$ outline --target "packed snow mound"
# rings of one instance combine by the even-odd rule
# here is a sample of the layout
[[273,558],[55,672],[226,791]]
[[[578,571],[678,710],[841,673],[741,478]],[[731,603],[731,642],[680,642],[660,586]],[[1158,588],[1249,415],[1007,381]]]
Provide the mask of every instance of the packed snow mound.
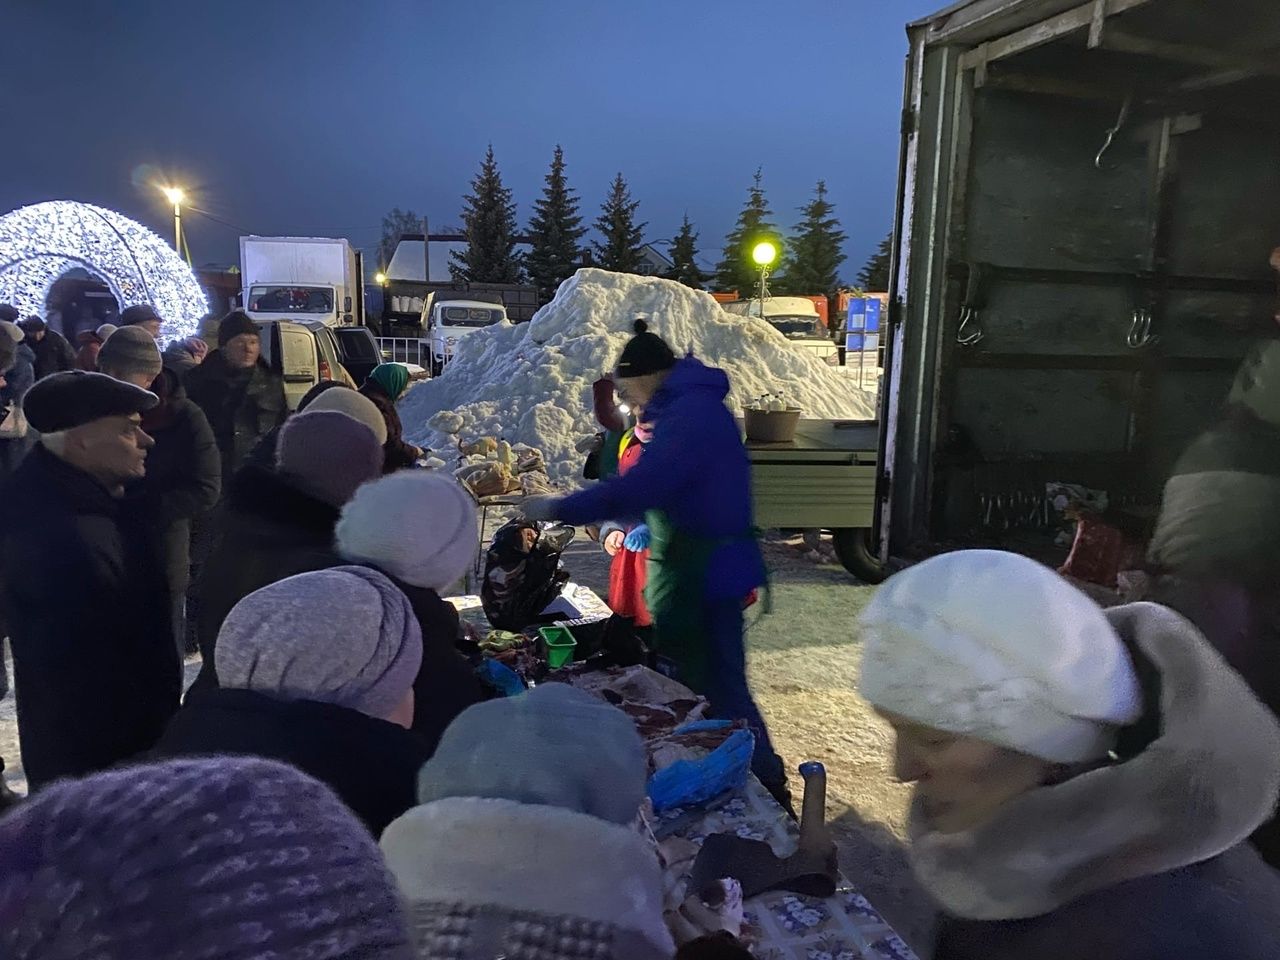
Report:
[[810,353],[794,346],[764,320],[728,315],[710,295],[674,281],[584,268],[562,284],[555,297],[527,323],[484,328],[466,336],[456,357],[440,377],[414,385],[398,406],[408,439],[448,458],[463,443],[490,436],[542,450],[550,478],[564,483],[580,476],[584,457],[575,448],[576,442],[599,431],[593,415],[591,384],[609,373],[633,331],[634,321],[640,316],[680,354],[689,351],[707,364],[725,369],[731,384],[730,406],[738,415],[745,403],[771,392],[802,408],[805,417],[828,419],[872,419],[875,397]]

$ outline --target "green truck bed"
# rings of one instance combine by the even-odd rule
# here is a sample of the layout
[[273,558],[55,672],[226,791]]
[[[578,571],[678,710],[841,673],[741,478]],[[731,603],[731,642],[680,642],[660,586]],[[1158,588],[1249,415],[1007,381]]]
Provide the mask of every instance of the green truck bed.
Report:
[[782,443],[746,442],[752,466],[753,495],[756,524],[762,528],[831,529],[840,559],[849,571],[866,580],[878,580],[879,563],[873,558],[867,538],[872,525],[876,485],[878,424],[873,421],[802,420],[793,441]]

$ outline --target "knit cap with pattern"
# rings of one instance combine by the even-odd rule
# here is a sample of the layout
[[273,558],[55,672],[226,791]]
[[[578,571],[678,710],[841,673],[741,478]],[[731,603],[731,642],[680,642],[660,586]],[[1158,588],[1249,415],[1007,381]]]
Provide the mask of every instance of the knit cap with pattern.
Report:
[[406,699],[422,662],[421,629],[407,597],[384,575],[367,567],[345,566],[295,575],[251,593],[232,608],[219,631],[215,652],[216,674],[222,687],[253,690],[286,699],[324,701],[385,719]]
[[327,787],[287,765],[255,758],[218,757],[135,766],[51,784],[0,820],[0,951],[5,960],[170,960],[205,958],[224,960],[410,960],[406,918],[392,880],[367,830]]
[[158,376],[162,367],[162,358],[155,340],[142,326],[121,326],[109,335],[103,343],[98,355],[98,369],[123,378],[141,373],[151,380]]

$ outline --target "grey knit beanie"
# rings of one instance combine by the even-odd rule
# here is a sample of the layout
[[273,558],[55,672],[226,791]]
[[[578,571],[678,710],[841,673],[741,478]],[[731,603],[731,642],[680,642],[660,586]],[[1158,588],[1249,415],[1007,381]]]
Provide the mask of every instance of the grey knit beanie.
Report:
[[343,558],[355,562],[370,563],[408,584],[441,592],[460,578],[476,557],[480,543],[475,500],[454,478],[425,470],[400,470],[362,486],[344,507],[335,529],[336,548]]
[[593,696],[563,684],[547,683],[517,697],[487,701],[467,708],[446,730],[434,755],[423,767],[418,779],[419,802],[424,803],[451,797],[479,797],[562,808],[618,824],[631,824],[645,796],[647,767],[643,743],[630,717]]
[[144,958],[221,958],[225,960],[410,960],[407,922],[393,882],[368,831],[326,786],[285,764],[254,758],[217,757],[143,765],[51,784],[0,820],[0,955],[10,960],[133,960]]
[[128,376],[135,373],[148,374],[153,381],[162,368],[162,358],[154,338],[141,326],[122,326],[110,334],[101,346],[98,358],[99,369],[121,376]]
[[350,499],[360,485],[381,476],[384,459],[383,443],[363,424],[342,412],[309,410],[289,418],[282,427],[277,442],[276,460],[279,473],[292,480],[304,491],[334,507],[340,507]]
[[422,663],[421,630],[408,598],[385,575],[366,567],[344,566],[292,576],[247,595],[229,612],[219,632],[215,652],[215,669],[222,687],[259,691],[286,699],[305,699],[335,704],[385,719],[405,700]]

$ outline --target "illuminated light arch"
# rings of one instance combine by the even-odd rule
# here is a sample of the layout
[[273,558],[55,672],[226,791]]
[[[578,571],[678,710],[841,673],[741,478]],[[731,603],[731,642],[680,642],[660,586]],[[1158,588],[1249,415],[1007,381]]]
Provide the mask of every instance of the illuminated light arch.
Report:
[[201,318],[208,312],[208,302],[190,267],[159,236],[137,222],[108,209],[72,201],[50,201],[19,208],[0,218],[0,302],[10,302],[24,315],[45,313],[48,294],[54,283],[71,269],[82,268],[106,284],[122,308],[138,303],[150,303],[165,321],[160,335],[163,342],[195,335]]

